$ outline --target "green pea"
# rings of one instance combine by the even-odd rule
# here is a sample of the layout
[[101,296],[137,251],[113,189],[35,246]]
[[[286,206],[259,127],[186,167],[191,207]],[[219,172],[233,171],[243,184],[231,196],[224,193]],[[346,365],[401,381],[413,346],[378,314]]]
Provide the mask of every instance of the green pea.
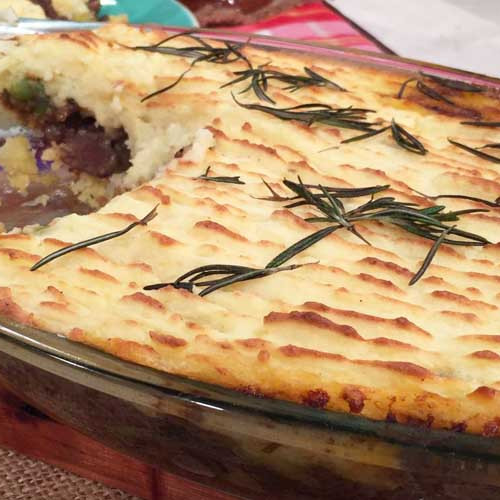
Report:
[[35,114],[42,115],[46,112],[49,106],[49,99],[45,92],[44,84],[41,81],[29,78],[24,78],[12,84],[9,89],[9,93],[12,98],[17,101],[31,103]]
[[24,78],[12,84],[9,90],[10,95],[15,99],[21,101],[27,101],[32,100],[40,96],[45,94],[43,84],[39,81],[27,78]]

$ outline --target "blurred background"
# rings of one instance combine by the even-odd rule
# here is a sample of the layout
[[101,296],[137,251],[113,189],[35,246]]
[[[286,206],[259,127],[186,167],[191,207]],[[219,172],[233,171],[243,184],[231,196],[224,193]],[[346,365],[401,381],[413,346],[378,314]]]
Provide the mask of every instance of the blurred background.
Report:
[[397,0],[329,0],[325,2],[316,0],[217,0],[209,2],[201,0],[183,0],[184,4],[191,9],[202,26],[235,26],[240,30],[284,37],[324,41],[348,47],[391,52],[401,56],[428,61],[493,76],[500,76],[500,4],[498,0],[421,0],[417,2],[408,2]]

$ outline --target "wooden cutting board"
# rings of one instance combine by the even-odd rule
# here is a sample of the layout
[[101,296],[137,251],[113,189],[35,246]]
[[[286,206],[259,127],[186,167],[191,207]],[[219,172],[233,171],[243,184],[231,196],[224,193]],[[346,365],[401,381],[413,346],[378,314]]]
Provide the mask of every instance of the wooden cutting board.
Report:
[[101,483],[147,500],[236,500],[236,497],[219,492],[159,470],[108,448],[72,429],[56,422],[25,403],[0,386],[0,446],[56,466],[78,475]]

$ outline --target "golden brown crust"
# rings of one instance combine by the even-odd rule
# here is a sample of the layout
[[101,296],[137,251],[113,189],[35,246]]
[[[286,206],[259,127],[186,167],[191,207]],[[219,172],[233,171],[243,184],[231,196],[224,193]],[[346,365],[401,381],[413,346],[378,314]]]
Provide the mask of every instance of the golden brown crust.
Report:
[[27,325],[34,325],[33,314],[27,313],[13,300],[11,290],[7,287],[0,287],[0,316],[8,317],[14,320]]

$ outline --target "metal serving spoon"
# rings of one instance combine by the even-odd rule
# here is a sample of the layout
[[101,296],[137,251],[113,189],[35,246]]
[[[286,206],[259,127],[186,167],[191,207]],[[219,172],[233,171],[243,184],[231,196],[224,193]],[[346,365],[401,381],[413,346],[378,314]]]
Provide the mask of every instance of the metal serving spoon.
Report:
[[57,32],[75,31],[90,30],[94,30],[107,24],[103,22],[78,22],[62,20],[44,20],[25,18],[20,18],[15,22],[11,23],[7,22],[0,22],[0,37],[7,38],[14,36],[31,34]]

